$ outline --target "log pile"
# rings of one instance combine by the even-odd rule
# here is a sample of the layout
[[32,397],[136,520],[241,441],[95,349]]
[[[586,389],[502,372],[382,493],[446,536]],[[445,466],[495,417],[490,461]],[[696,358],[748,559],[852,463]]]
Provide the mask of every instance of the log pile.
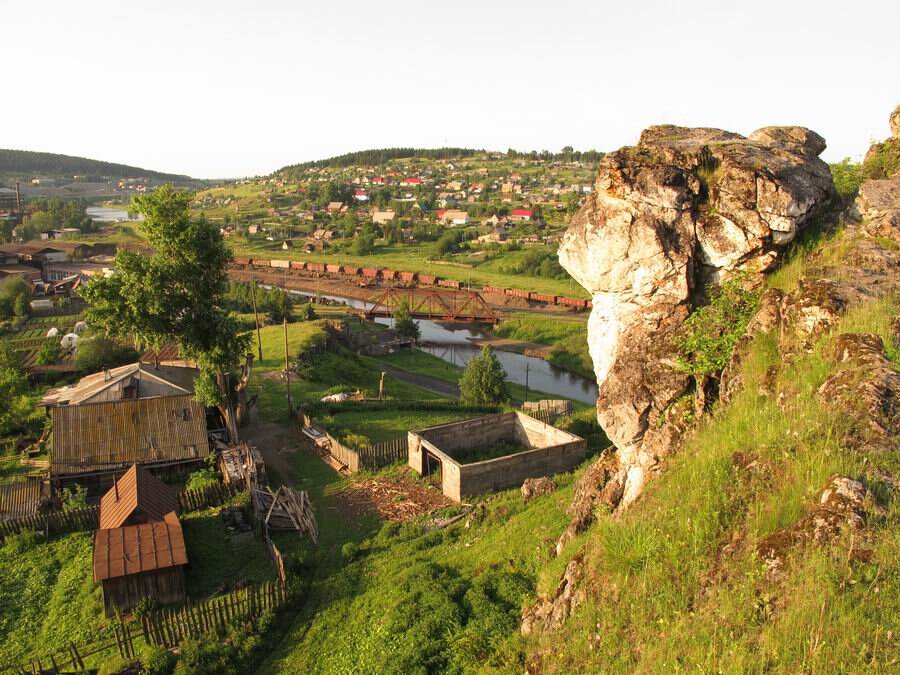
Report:
[[318,543],[318,529],[312,506],[306,491],[298,491],[286,486],[280,486],[274,494],[268,486],[260,488],[254,488],[252,494],[253,504],[258,518],[267,530],[281,530],[296,531],[301,534],[306,533],[313,543]]

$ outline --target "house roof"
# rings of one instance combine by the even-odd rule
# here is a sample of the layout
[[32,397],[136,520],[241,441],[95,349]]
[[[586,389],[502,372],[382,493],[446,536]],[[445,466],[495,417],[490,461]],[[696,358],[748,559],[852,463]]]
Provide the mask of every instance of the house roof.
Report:
[[193,381],[198,371],[194,368],[168,365],[161,365],[158,369],[146,363],[137,362],[86,376],[76,384],[49,390],[41,400],[40,405],[78,405],[98,396],[105,390],[130,384],[136,385],[136,397],[141,399],[141,382],[145,383],[145,393],[143,397],[165,395],[193,394]]
[[135,464],[127,471],[101,499],[99,523],[102,530],[122,527],[138,509],[148,521],[162,521],[169,512],[176,511],[178,504],[174,491],[149,472]]
[[532,217],[532,210],[528,209],[514,209],[511,213],[512,216],[520,216],[525,217],[523,216]]
[[38,512],[41,500],[41,480],[33,478],[26,478],[12,482],[0,484],[0,522]]
[[71,406],[55,406],[50,408],[53,429],[51,457],[51,473],[55,475],[113,469],[137,463],[154,463],[191,460],[207,457],[209,450],[206,430],[205,409],[189,395],[183,395],[97,403]]
[[140,573],[170,568],[188,564],[182,527],[175,513],[171,512],[165,516],[163,521],[108,529],[100,529],[95,532],[93,554],[93,577],[95,582]]

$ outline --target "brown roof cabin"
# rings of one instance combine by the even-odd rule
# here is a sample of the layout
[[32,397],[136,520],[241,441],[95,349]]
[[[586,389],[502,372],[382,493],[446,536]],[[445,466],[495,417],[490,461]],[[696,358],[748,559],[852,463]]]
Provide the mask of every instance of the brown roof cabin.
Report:
[[177,501],[173,491],[147,471],[135,465],[102,497],[100,508],[100,528],[95,532],[93,554],[93,579],[102,585],[105,613],[110,617],[117,611],[128,611],[148,596],[160,605],[181,603],[185,598],[184,566],[188,563],[182,527],[175,511]]
[[157,467],[200,461],[209,454],[205,409],[190,395],[182,395],[99,402],[76,405],[54,405],[49,408],[52,420],[51,476],[55,477],[96,475],[124,469],[135,463]]

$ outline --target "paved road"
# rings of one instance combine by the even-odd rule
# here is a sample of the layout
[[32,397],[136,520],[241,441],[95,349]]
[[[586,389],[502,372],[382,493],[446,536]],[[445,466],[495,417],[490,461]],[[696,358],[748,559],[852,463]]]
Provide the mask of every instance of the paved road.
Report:
[[379,367],[385,372],[399,380],[406,382],[430,391],[442,396],[446,396],[459,399],[460,391],[457,385],[449,382],[428,376],[409,372],[381,362],[379,362]]

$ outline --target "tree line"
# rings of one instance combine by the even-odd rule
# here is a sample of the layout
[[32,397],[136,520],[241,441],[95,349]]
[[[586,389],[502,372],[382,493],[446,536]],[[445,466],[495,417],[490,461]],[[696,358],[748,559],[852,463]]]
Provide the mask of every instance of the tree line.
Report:
[[189,176],[171,174],[120,164],[60,154],[7,149],[0,149],[0,172],[27,174],[64,175],[69,176],[89,174],[120,178],[136,176],[178,181],[190,180]]

